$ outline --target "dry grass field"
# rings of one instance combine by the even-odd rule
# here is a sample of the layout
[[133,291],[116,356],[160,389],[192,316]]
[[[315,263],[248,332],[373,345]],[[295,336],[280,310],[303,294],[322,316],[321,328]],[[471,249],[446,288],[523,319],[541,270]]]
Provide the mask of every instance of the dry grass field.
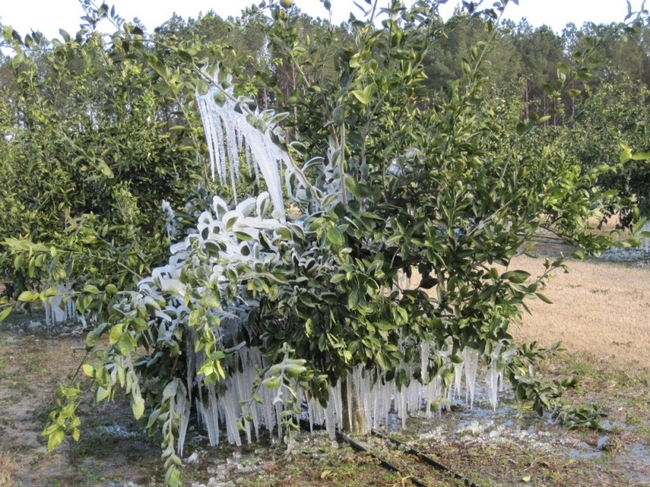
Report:
[[[610,359],[618,365],[639,365],[650,368],[650,268],[595,260],[585,261],[569,260],[569,273],[556,272],[544,292],[554,303],[549,305],[539,300],[531,300],[527,303],[532,313],[523,317],[523,326],[512,330],[516,338],[528,341],[537,340],[545,346],[560,340],[568,351],[586,351],[597,357]],[[512,264],[512,268],[519,268],[537,276],[542,270],[543,260],[520,255]]]

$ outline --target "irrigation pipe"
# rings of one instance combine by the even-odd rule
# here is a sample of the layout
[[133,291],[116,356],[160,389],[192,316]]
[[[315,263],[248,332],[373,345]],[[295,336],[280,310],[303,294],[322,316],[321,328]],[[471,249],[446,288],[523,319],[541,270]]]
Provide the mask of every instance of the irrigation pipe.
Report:
[[[369,454],[373,458],[379,461],[380,465],[386,469],[404,475],[398,468],[384,460],[374,453],[369,450],[364,446],[356,442],[355,441],[339,432],[337,432],[336,437],[339,442],[344,442],[350,445],[353,449]],[[428,485],[423,483],[415,478],[409,476],[409,480],[417,487],[428,487]]]
[[[391,437],[378,432],[374,430],[370,433],[401,448],[407,453],[418,458],[422,462],[440,471],[448,474],[459,480],[463,481],[466,486],[471,487],[479,487],[465,477],[453,471],[448,467],[422,453]],[[381,466],[388,470],[396,472],[406,477],[401,470],[383,459],[363,445],[358,443],[342,433],[337,432],[336,437],[339,442],[345,442],[354,449],[368,454],[379,462]],[[409,480],[417,487],[428,487],[428,485],[414,477],[409,476]]]
[[468,487],[479,487],[467,478],[453,471],[448,467],[440,463],[426,455],[391,437],[378,432],[374,430],[372,430],[371,434],[387,441],[401,448],[408,453],[419,458],[423,462],[443,472],[445,472],[451,475],[455,478],[463,481]]

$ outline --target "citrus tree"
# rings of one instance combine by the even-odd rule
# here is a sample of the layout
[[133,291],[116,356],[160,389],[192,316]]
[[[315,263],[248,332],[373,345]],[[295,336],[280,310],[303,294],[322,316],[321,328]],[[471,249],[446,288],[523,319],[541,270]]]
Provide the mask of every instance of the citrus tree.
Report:
[[[255,99],[239,97],[225,68],[212,75],[184,50],[200,77],[198,102],[214,169],[226,180],[233,180],[246,166],[251,174],[259,170],[267,191],[248,197],[240,191],[229,200],[215,196],[198,218],[196,228],[171,246],[167,264],[156,268],[133,289],[87,284],[81,291],[85,311],[99,322],[87,338],[92,360],[82,367],[89,380],[59,388],[58,404],[44,432],[52,449],[69,434],[78,439],[80,422],[75,410],[88,387],[97,401],[112,399],[121,388],[130,396],[133,413],[150,432],[161,431],[167,485],[180,485],[179,466],[188,425],[194,413],[206,427],[211,443],[219,442],[219,424],[225,424],[229,442],[254,439],[263,425],[288,439],[304,408],[313,424],[323,422],[331,433],[337,428],[365,429],[395,407],[403,418],[426,402],[429,411],[439,410],[464,371],[471,397],[479,361],[486,365],[489,397],[494,404],[500,381],[509,380],[521,400],[531,400],[537,412],[558,408],[562,384],[547,385],[529,368],[543,352],[532,346],[515,347],[509,332],[531,297],[549,301],[541,292],[551,271],[564,266],[563,259],[545,261],[536,277],[510,266],[513,258],[524,250],[538,230],[546,229],[580,246],[588,256],[612,244],[606,236],[592,234],[588,219],[621,202],[597,186],[600,168],[585,170],[555,145],[540,143],[546,115],[533,114],[522,122],[518,106],[493,94],[484,98],[486,42],[471,48],[461,63],[462,78],[450,83],[439,101],[423,96],[423,60],[427,50],[469,15],[484,15],[489,32],[497,36],[498,19],[507,2],[497,2],[495,9],[460,14],[446,25],[437,14],[437,5],[421,0],[408,9],[396,0],[385,10],[371,4],[366,20],[351,19],[352,47],[336,50],[335,80],[312,79],[319,46],[314,40],[292,35],[292,15],[272,1],[266,17],[258,8],[249,12],[297,73],[292,93],[283,94],[288,115],[255,111]],[[574,70],[565,67],[551,91],[553,97],[571,96],[566,87],[578,79],[583,65]],[[14,243],[32,256],[59,252],[48,247]],[[174,78],[163,64],[150,57],[154,70],[171,84]],[[334,44],[337,36],[330,32],[322,41]],[[293,141],[283,130],[282,123],[292,127]],[[23,299],[39,298],[32,292]]]

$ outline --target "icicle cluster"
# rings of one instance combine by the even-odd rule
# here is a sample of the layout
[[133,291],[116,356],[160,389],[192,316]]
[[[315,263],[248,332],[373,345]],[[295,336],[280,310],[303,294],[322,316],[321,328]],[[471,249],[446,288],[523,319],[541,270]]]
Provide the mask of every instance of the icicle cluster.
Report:
[[[209,149],[213,175],[233,189],[240,172],[240,162],[245,161],[264,178],[268,191],[240,202],[232,210],[221,198],[215,197],[211,210],[200,215],[196,232],[170,247],[171,256],[167,265],[154,269],[150,277],[142,281],[130,301],[130,309],[149,310],[149,326],[159,331],[158,342],[172,342],[179,327],[185,331],[186,390],[180,381],[173,382],[175,389],[166,394],[179,421],[178,450],[182,451],[188,425],[190,408],[194,407],[212,445],[219,443],[220,431],[224,429],[229,442],[238,445],[256,440],[262,427],[282,435],[282,419],[287,406],[281,396],[282,390],[261,386],[259,373],[272,364],[265,363],[263,351],[238,340],[239,332],[249,324],[249,313],[260,305],[246,287],[258,276],[273,277],[276,270],[283,269],[282,252],[288,252],[298,259],[300,251],[293,236],[306,234],[301,222],[286,222],[281,181],[281,163],[284,167],[287,188],[291,195],[304,194],[315,207],[340,196],[340,187],[330,186],[326,198],[309,184],[286,152],[273,142],[268,125],[257,126],[255,115],[237,106],[237,101],[218,87],[217,81],[206,95],[197,96]],[[479,353],[468,348],[459,352],[462,362],[451,356],[450,347],[424,342],[414,362],[401,364],[400,369],[389,377],[379,369],[355,368],[348,379],[330,386],[328,403],[324,408],[304,391],[296,391],[302,403],[302,414],[312,428],[323,425],[332,436],[337,429],[346,428],[344,421],[354,407],[363,409],[367,429],[393,424],[399,417],[403,425],[409,415],[423,414],[429,417],[439,413],[442,407],[462,398],[472,407],[474,403]],[[199,339],[190,318],[195,307],[216,320],[208,321],[217,340],[213,345],[229,355],[220,364],[225,375],[216,385],[205,382],[202,367],[209,363],[203,348],[195,346]],[[497,393],[503,382],[502,369],[509,356],[498,345],[491,355],[486,375],[486,391],[492,407],[496,407]],[[443,369],[454,373],[450,383],[448,374],[429,375],[430,358],[442,359]],[[405,275],[400,277],[401,290],[411,286]],[[330,153],[330,165],[324,169],[334,174],[336,170]],[[409,384],[398,385],[396,377],[411,379]],[[253,395],[259,395],[260,402],[251,401]]]
[[165,230],[169,239],[173,239],[177,236],[178,228],[175,214],[169,202],[163,199],[161,205],[165,220]]
[[281,179],[281,164],[284,165],[286,187],[295,200],[301,195],[306,195],[305,190],[310,185],[292,161],[288,153],[280,148],[271,138],[273,113],[269,110],[261,114],[248,111],[244,103],[236,99],[227,91],[220,87],[217,70],[214,76],[213,86],[203,95],[196,94],[210,156],[212,178],[230,186],[236,205],[238,201],[235,183],[240,179],[240,162],[242,158],[258,178],[262,174],[275,209],[274,218],[284,218],[285,213]]
[[[183,281],[181,273],[190,266],[195,274],[205,276],[210,285],[220,289],[218,295],[225,296],[233,274],[244,285],[255,273],[267,273],[275,266],[281,265],[278,245],[291,241],[290,232],[302,228],[299,223],[287,223],[267,216],[271,211],[270,194],[264,193],[255,199],[250,197],[231,210],[218,196],[214,198],[211,212],[205,212],[200,216],[197,231],[171,247],[172,254],[167,265],[154,269],[151,277],[143,280],[132,303],[135,308],[155,309],[149,326],[165,324],[169,334],[180,324],[187,330],[186,354],[189,391],[175,396],[175,409],[180,421],[178,446],[181,452],[189,418],[189,409],[193,406],[206,430],[211,444],[218,444],[220,433],[224,429],[229,442],[238,445],[256,440],[262,427],[282,435],[281,418],[286,406],[278,397],[279,390],[259,386],[259,371],[268,367],[261,350],[237,342],[238,333],[248,322],[248,313],[259,304],[253,300],[246,301],[244,291],[232,302],[224,302],[209,311],[220,318],[220,325],[214,329],[221,349],[234,351],[224,362],[226,378],[216,385],[204,384],[200,370],[206,359],[203,352],[196,353],[194,329],[187,324],[191,308],[197,300]],[[440,412],[442,407],[462,398],[471,406],[474,402],[479,358],[478,353],[470,349],[461,350],[462,363],[452,363],[450,349],[446,346],[441,349],[432,343],[423,343],[417,361],[402,364],[397,372],[404,377],[419,377],[401,388],[380,370],[368,370],[360,366],[354,369],[348,380],[330,387],[328,405],[323,408],[304,391],[297,391],[303,403],[303,416],[313,429],[315,425],[324,426],[332,436],[337,429],[344,428],[344,411],[353,409],[351,404],[344,404],[343,398],[353,398],[364,413],[367,429],[394,424],[398,417],[403,425],[409,415],[423,414],[429,418]],[[492,406],[496,408],[497,392],[503,380],[502,367],[511,356],[496,346],[487,370],[485,391]],[[428,365],[432,357],[443,357],[443,367],[454,370],[454,381],[447,387],[439,374],[429,378]],[[219,250],[208,258],[197,258],[207,247]],[[257,393],[261,399],[260,404],[249,400]],[[250,420],[243,420],[243,430],[238,427],[245,413]],[[206,287],[198,290],[202,293],[212,292]]]
[[65,297],[70,295],[70,285],[68,284],[64,285],[60,284],[57,287],[57,295],[47,298],[44,304],[45,316],[45,321],[47,326],[65,323],[72,321],[77,321],[78,317],[75,308],[74,300]]
[[[303,419],[309,422],[310,430],[324,427],[333,439],[337,430],[347,429],[350,425],[344,423],[344,410],[351,411],[353,396],[363,411],[367,430],[384,426],[395,427],[399,425],[405,427],[407,417],[421,415],[431,418],[441,413],[442,405],[464,396],[472,405],[477,376],[478,352],[466,348],[462,353],[465,362],[456,365],[454,385],[446,389],[439,375],[428,381],[413,381],[407,386],[399,388],[394,380],[387,380],[383,372],[357,367],[343,384],[339,382],[329,388],[329,400],[325,408],[303,391],[298,390],[298,396],[303,398]],[[254,386],[259,370],[264,368],[266,364],[260,351],[255,348],[241,347],[231,364],[223,392],[217,394],[213,386],[208,386],[208,397],[195,397],[195,405],[202,423],[205,427],[212,445],[218,444],[220,431],[224,429],[229,443],[240,446],[244,441],[250,443],[258,439],[263,428],[275,433],[281,438],[283,434],[281,419],[286,404],[275,400],[278,390],[263,387],[258,389]],[[496,384],[502,384],[502,370],[490,367],[486,376],[488,398],[492,406],[496,407]],[[244,409],[241,405],[249,401],[254,393],[259,394],[261,402]],[[424,344],[422,352],[423,363],[428,359],[427,354],[433,351],[431,344]],[[246,412],[252,420],[243,420],[243,430],[238,429],[238,422]],[[414,372],[417,364],[404,364],[408,372]],[[449,352],[434,352],[448,356]],[[492,363],[497,364],[502,357]]]

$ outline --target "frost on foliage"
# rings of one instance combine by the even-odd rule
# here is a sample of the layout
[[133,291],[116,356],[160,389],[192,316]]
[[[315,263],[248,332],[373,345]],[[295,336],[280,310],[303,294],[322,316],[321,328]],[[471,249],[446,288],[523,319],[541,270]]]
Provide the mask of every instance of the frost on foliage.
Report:
[[273,140],[273,136],[278,136],[273,121],[274,115],[272,111],[266,111],[262,113],[250,112],[244,101],[234,98],[231,94],[219,86],[218,69],[214,76],[213,86],[203,95],[196,94],[205,133],[210,157],[212,177],[229,186],[233,192],[235,203],[237,203],[236,183],[240,177],[240,165],[242,160],[253,167],[251,173],[262,174],[275,209],[273,216],[277,218],[283,218],[285,214],[281,177],[281,165],[284,166],[286,185],[291,197],[295,199],[308,195],[306,189],[311,187],[287,152],[278,146]]
[[[211,444],[216,445],[222,432],[232,444],[256,441],[263,427],[282,436],[281,421],[286,408],[282,387],[259,387],[260,372],[269,367],[262,351],[243,340],[240,332],[248,326],[250,312],[260,304],[247,291],[248,283],[257,276],[271,273],[283,265],[281,246],[297,247],[291,235],[305,230],[300,223],[287,223],[268,216],[272,213],[271,195],[264,193],[256,198],[248,198],[232,209],[219,197],[214,198],[211,210],[200,215],[196,232],[171,247],[171,256],[167,265],[156,268],[150,277],[142,281],[134,305],[152,309],[149,325],[168,330],[158,340],[172,340],[177,327],[186,330],[187,391],[184,400],[176,393],[175,409],[180,421],[178,449],[182,451],[190,405],[195,408],[200,422],[207,432]],[[329,387],[329,401],[324,408],[305,391],[297,390],[303,413],[311,428],[323,425],[332,436],[337,429],[345,428],[343,410],[351,410],[351,404],[343,404],[344,396],[349,403],[354,396],[364,411],[367,429],[394,424],[399,419],[403,424],[409,415],[436,416],[445,405],[464,394],[470,405],[473,401],[479,354],[469,349],[460,352],[462,363],[454,363],[450,347],[423,342],[418,360],[403,363],[390,377],[382,370],[357,366],[347,381]],[[213,296],[216,300],[208,312],[218,319],[212,327],[219,349],[228,355],[222,362],[226,377],[216,384],[206,383],[201,370],[207,361],[204,351],[196,352],[197,328],[189,322],[191,311],[200,301]],[[507,358],[499,346],[494,350],[486,378],[489,400],[495,401],[501,367]],[[442,359],[443,369],[452,371],[453,379],[445,384],[442,373],[429,374],[429,360]],[[196,276],[203,276],[199,286],[185,281],[188,269]],[[399,376],[419,378],[399,387],[395,379]],[[399,346],[404,352],[406,341]],[[256,394],[260,401],[250,400]]]
[[[302,222],[286,222],[281,177],[283,170],[289,195],[298,200],[308,199],[312,208],[322,208],[341,197],[342,188],[333,147],[323,168],[323,194],[308,183],[287,152],[274,142],[275,133],[270,112],[255,114],[219,87],[217,80],[207,94],[197,96],[205,131],[214,178],[232,187],[235,204],[232,208],[222,198],[214,197],[212,207],[199,216],[196,231],[172,246],[168,264],[154,269],[150,277],[142,281],[132,303],[135,308],[149,310],[148,327],[158,330],[158,342],[173,347],[178,336],[183,338],[187,376],[183,395],[176,390],[173,409],[178,420],[178,450],[182,453],[190,406],[194,408],[211,444],[216,445],[222,432],[231,444],[256,441],[263,427],[282,436],[282,421],[290,413],[291,394],[281,381],[261,377],[276,365],[268,363],[263,350],[250,344],[249,337],[258,339],[264,330],[251,325],[250,318],[260,304],[253,289],[256,284],[272,283],[283,286],[283,276],[290,277],[300,271],[282,259],[290,254],[290,261],[298,261],[313,248],[302,249],[300,239],[314,230],[304,227]],[[404,356],[414,357],[389,374],[379,368],[355,367],[348,379],[329,386],[329,399],[324,406],[295,384],[296,400],[311,429],[324,426],[330,435],[350,425],[344,424],[344,411],[352,410],[352,401],[365,411],[366,429],[395,424],[399,417],[403,425],[409,415],[434,416],[453,401],[463,398],[471,406],[474,400],[479,354],[469,349],[452,352],[451,345],[425,342],[418,347],[419,353],[404,353],[414,346],[405,336],[398,344]],[[248,170],[262,175],[269,191],[239,201],[234,191],[242,163],[253,165]],[[507,354],[498,346],[491,356],[486,377],[488,398],[494,406]],[[411,288],[410,280],[401,275],[400,289]],[[200,346],[206,334],[214,336],[209,346]],[[305,166],[319,162],[316,158]]]
[[[182,449],[187,422],[186,407],[192,402],[212,444],[218,443],[220,424],[224,424],[229,442],[240,445],[242,441],[242,434],[237,424],[243,413],[241,404],[251,398],[259,371],[265,365],[260,350],[237,342],[240,329],[247,323],[250,311],[258,305],[254,300],[245,301],[243,292],[238,299],[226,299],[233,274],[238,282],[278,265],[277,244],[289,234],[286,224],[277,219],[267,217],[272,211],[271,196],[265,192],[257,198],[249,198],[230,210],[224,201],[215,196],[211,210],[200,215],[196,232],[171,247],[171,256],[167,265],[154,269],[150,278],[142,280],[133,305],[151,310],[149,325],[164,331],[158,341],[172,341],[177,328],[181,327],[188,332],[186,352],[188,389],[186,403],[181,405],[177,396],[178,415],[181,421],[177,448]],[[209,312],[218,319],[218,326],[213,327],[219,349],[230,353],[223,363],[227,378],[217,385],[206,384],[200,371],[207,360],[203,351],[195,352],[196,330],[189,322],[191,310],[201,299],[210,296],[217,298]],[[262,426],[273,428],[282,412],[282,404],[273,404],[272,391],[261,390],[263,404],[272,404],[271,411],[256,404],[250,412],[252,422],[244,421],[243,439],[250,442],[256,439]],[[203,286],[192,288],[184,281],[183,269],[192,267],[194,274],[204,276]],[[197,391],[193,398],[192,389]]]

